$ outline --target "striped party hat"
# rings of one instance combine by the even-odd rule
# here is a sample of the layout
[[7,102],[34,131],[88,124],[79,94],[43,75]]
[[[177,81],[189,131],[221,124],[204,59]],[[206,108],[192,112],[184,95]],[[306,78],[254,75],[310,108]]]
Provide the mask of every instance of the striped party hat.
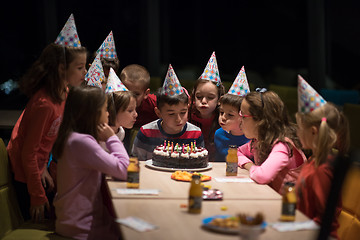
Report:
[[120,91],[128,91],[128,90],[117,75],[113,69],[114,68],[110,68],[110,70],[109,75],[107,80],[108,80],[105,91],[105,93],[108,93]]
[[233,83],[228,92],[230,94],[241,96],[245,96],[246,94],[250,92],[250,90],[246,75],[245,70],[243,65],[242,67]]
[[181,85],[171,65],[170,63],[168,69],[162,89],[162,93],[166,94],[164,95],[174,96],[183,93],[183,90]]
[[115,59],[117,58],[117,55],[115,47],[115,43],[112,31],[111,30],[109,34],[106,38],[97,51],[96,54],[100,53],[100,57],[102,58]]
[[63,28],[59,34],[56,40],[55,39],[55,44],[63,46],[80,47],[81,47],[80,38],[79,40],[78,34],[76,28],[75,22],[73,14],[71,14]]
[[215,54],[215,52],[213,52],[202,74],[200,77],[200,79],[209,80],[217,83],[221,83],[221,81],[219,73],[218,66]]
[[302,78],[299,74],[298,76],[298,111],[304,113],[308,113],[324,105],[326,102],[321,95],[320,95]]
[[102,65],[100,59],[100,54],[97,54],[85,77],[85,81],[87,81],[87,85],[102,87],[101,82],[105,80],[105,77]]

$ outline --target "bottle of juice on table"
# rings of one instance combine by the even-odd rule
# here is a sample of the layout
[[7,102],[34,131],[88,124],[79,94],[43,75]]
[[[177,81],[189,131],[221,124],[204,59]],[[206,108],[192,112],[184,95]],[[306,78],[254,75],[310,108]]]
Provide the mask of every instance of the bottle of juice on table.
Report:
[[193,213],[200,214],[201,212],[202,203],[203,195],[203,189],[201,185],[200,175],[195,175],[192,175],[192,179],[190,188],[189,193],[189,198],[188,211],[189,213]]
[[237,146],[235,145],[230,145],[228,149],[228,153],[226,159],[226,176],[237,176],[238,168],[237,148]]
[[295,190],[294,183],[288,182],[286,182],[284,186],[284,191],[282,201],[282,208],[280,220],[283,221],[294,221],[295,219],[296,205],[296,195]]
[[134,157],[130,157],[130,162],[127,171],[127,188],[139,188],[139,180],[140,178],[139,174],[140,170],[138,159]]

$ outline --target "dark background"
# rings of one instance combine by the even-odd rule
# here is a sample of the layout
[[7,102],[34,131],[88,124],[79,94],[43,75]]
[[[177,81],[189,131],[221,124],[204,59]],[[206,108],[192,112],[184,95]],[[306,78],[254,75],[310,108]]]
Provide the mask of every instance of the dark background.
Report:
[[[0,84],[11,79],[17,81],[38,57],[45,46],[54,41],[71,13],[73,13],[81,44],[91,52],[96,51],[111,30],[113,31],[117,52],[120,60],[120,70],[128,64],[137,63],[148,68],[152,77],[164,78],[168,64],[172,64],[180,80],[194,80],[200,76],[212,52],[215,51],[222,81],[232,82],[240,69],[244,64],[249,82],[258,87],[266,87],[272,83],[291,86],[296,86],[296,77],[298,73],[302,74],[314,88],[360,89],[359,81],[360,29],[360,2],[355,0],[330,1],[322,0],[260,1],[251,0],[225,1],[212,1],[120,0],[96,1],[43,0],[23,1],[7,1],[7,7],[1,7],[1,65]],[[27,99],[16,89],[8,95],[0,90],[0,109],[23,109]]]

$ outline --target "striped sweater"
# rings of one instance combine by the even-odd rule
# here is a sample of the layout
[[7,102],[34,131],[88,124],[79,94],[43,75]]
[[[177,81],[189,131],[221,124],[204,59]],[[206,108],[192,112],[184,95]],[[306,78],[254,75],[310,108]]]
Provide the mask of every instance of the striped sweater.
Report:
[[201,129],[192,124],[188,122],[184,126],[182,131],[176,134],[168,134],[162,129],[161,124],[162,119],[158,119],[145,125],[141,127],[134,141],[133,151],[133,155],[137,156],[139,160],[147,160],[152,158],[152,153],[156,146],[163,144],[165,140],[173,141],[174,144],[179,143],[179,145],[185,144],[189,144],[194,141],[196,141],[197,146],[204,147],[204,141]]

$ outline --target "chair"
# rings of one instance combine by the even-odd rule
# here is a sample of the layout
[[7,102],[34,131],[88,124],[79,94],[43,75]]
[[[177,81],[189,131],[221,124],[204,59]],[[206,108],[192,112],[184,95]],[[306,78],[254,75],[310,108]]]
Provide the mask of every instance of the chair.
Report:
[[343,107],[343,112],[344,114],[347,118],[349,122],[350,134],[351,149],[355,149],[357,148],[360,149],[360,124],[359,126],[360,120],[360,104],[350,104],[346,103]]
[[52,224],[50,223],[39,224],[31,223],[30,221],[24,222],[20,212],[15,193],[11,180],[11,176],[9,166],[8,157],[5,145],[2,139],[0,137],[0,239],[7,240],[30,239],[38,240],[55,239],[53,240],[62,239],[69,239],[60,236],[54,233],[51,229]]
[[359,203],[360,195],[360,190],[359,186],[360,180],[360,162],[355,162],[348,172],[345,179],[342,192],[342,201],[343,207],[340,215],[338,219],[340,226],[338,230],[338,234],[341,239],[359,239],[360,233],[360,201]]

